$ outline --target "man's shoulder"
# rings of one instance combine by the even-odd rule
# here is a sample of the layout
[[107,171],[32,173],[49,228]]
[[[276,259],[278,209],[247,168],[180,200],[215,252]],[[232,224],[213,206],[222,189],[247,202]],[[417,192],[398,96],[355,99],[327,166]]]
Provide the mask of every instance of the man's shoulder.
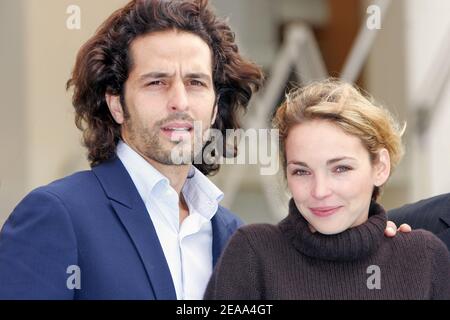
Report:
[[447,193],[415,202],[415,203],[405,205],[399,208],[393,209],[388,212],[389,219],[391,219],[395,222],[410,223],[414,221],[418,218],[429,220],[437,219],[443,216],[446,216],[450,218],[450,193]]
[[63,197],[64,198],[68,196],[72,197],[78,195],[92,194],[93,190],[98,189],[99,185],[98,180],[92,170],[86,170],[84,171],[80,171],[54,181],[46,185],[37,188],[32,192],[47,192],[59,197]]
[[[71,221],[70,216],[76,216],[71,213],[87,212],[86,207],[91,204],[88,199],[93,199],[93,194],[96,187],[95,176],[89,171],[82,171],[52,182],[49,184],[37,188],[28,193],[17,205],[9,216],[4,227],[11,234],[20,234],[25,231],[31,234],[37,230],[42,230],[46,229],[50,232],[41,232],[41,235],[36,235],[36,240],[45,238],[57,228],[65,230],[71,230]],[[64,237],[59,232],[57,238]]]
[[69,208],[73,206],[77,207],[97,201],[104,193],[98,180],[94,173],[90,170],[87,170],[74,173],[70,175],[54,181],[46,185],[35,188],[24,197],[19,203],[16,208],[22,206],[47,203],[47,204],[58,203]]

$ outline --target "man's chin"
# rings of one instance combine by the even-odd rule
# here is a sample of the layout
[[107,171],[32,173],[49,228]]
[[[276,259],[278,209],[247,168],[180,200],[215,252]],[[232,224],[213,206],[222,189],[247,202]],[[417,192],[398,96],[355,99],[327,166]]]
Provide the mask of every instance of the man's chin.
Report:
[[168,149],[167,152],[167,158],[172,165],[185,165],[192,164],[194,160],[193,152],[191,147],[181,148],[173,147],[175,148]]

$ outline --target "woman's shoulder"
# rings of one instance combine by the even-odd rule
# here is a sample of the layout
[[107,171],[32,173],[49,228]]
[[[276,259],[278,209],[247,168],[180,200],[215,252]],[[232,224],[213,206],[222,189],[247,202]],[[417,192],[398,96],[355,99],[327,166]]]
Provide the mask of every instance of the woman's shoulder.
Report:
[[443,252],[448,253],[448,249],[445,243],[440,239],[433,233],[429,231],[422,229],[417,229],[419,230],[411,231],[415,234],[419,234],[427,248],[433,252],[433,253],[438,252],[442,253]]
[[238,229],[232,238],[237,239],[241,242],[244,238],[248,242],[252,244],[256,244],[261,245],[267,242],[272,242],[282,239],[282,234],[280,230],[277,225],[266,223],[256,223],[244,225],[238,228]]
[[244,234],[248,236],[256,236],[258,237],[270,235],[279,235],[281,234],[277,225],[275,225],[267,223],[252,223],[254,224],[249,224],[239,227],[238,232],[242,234]]
[[409,233],[399,233],[394,237],[390,239],[397,251],[402,252],[406,252],[410,251],[416,253],[416,254],[420,251],[425,252],[431,254],[448,254],[448,250],[445,244],[434,234],[429,231],[422,229],[416,229],[418,230],[413,230]]

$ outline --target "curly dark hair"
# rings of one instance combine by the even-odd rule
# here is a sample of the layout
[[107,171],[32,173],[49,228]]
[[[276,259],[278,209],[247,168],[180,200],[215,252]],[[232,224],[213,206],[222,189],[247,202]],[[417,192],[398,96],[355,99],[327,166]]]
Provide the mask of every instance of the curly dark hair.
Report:
[[[74,91],[72,102],[75,109],[75,124],[83,133],[83,141],[88,150],[88,159],[92,168],[114,156],[117,143],[121,137],[120,125],[115,122],[108,108],[104,94],[119,95],[123,101],[125,84],[133,63],[130,54],[130,44],[138,37],[152,32],[175,29],[195,34],[205,41],[211,49],[213,56],[213,81],[218,103],[218,114],[212,128],[219,129],[225,134],[226,129],[240,129],[239,113],[246,110],[253,93],[262,86],[263,76],[260,68],[242,57],[235,42],[235,37],[228,24],[214,14],[208,4],[208,0],[134,0],[112,14],[99,28],[93,36],[80,48],[71,78],[67,83],[68,91],[72,86]],[[210,175],[218,171],[219,164],[194,164],[203,174]]]

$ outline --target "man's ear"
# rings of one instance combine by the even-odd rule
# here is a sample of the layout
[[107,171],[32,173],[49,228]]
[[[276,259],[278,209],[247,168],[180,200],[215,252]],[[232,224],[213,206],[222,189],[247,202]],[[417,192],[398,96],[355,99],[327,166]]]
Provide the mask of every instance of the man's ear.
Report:
[[105,97],[106,101],[111,114],[116,122],[119,124],[123,124],[125,118],[123,108],[120,101],[120,96],[118,95],[112,95],[106,92]]
[[391,169],[390,164],[390,156],[388,150],[384,148],[383,148],[378,151],[378,158],[374,166],[374,182],[375,186],[382,186],[388,179],[389,178]]

